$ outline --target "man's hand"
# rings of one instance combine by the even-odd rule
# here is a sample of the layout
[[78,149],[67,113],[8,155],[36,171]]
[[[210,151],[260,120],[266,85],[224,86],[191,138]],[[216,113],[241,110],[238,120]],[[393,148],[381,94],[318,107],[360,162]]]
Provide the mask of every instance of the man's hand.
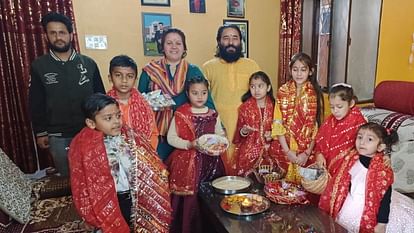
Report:
[[37,144],[41,149],[45,149],[49,148],[49,145],[48,136],[40,136],[42,137],[37,137],[36,140]]

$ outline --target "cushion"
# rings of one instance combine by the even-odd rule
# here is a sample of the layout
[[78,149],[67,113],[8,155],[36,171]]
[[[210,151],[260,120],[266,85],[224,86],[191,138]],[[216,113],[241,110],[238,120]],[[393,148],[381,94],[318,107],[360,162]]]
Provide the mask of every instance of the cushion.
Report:
[[70,185],[70,181],[68,177],[65,177],[53,175],[51,176],[47,176],[38,180],[35,181],[32,185],[32,189],[34,197],[38,200],[40,200],[48,198],[53,198],[65,196],[70,196],[71,194]]
[[24,174],[8,157],[0,148],[0,209],[12,218],[16,220],[21,223],[26,223],[29,219],[30,216],[31,184],[29,180],[25,178]]
[[399,140],[401,142],[410,141],[414,141],[414,116],[388,110],[380,108],[368,107],[362,107],[361,112],[364,116],[369,122],[375,122],[382,125],[387,128],[392,128],[398,132]]
[[397,144],[399,145],[393,147],[393,151],[391,155],[391,162],[394,173],[394,182],[392,186],[394,189],[402,193],[410,193],[414,192],[414,141],[408,141]]
[[382,108],[393,111],[407,114],[414,115],[414,82],[398,81],[384,81],[377,85],[374,91],[374,103],[377,108]]

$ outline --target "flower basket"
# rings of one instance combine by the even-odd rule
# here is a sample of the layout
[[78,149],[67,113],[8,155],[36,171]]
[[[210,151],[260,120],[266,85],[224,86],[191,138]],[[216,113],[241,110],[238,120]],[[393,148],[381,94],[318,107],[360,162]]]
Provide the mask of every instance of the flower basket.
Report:
[[327,184],[330,177],[329,173],[325,167],[319,167],[316,163],[308,166],[308,168],[318,169],[321,173],[317,178],[318,179],[313,180],[307,179],[302,177],[301,182],[302,185],[305,190],[312,193],[317,194],[321,194],[325,189]]

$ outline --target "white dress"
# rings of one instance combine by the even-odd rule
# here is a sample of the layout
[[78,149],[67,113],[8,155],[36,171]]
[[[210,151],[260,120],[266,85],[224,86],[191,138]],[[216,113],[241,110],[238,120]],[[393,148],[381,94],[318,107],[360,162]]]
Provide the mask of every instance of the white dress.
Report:
[[[339,224],[348,230],[348,232],[359,232],[360,221],[364,207],[365,197],[365,188],[366,176],[368,169],[364,167],[360,161],[358,160],[353,166],[349,172],[351,175],[351,189],[340,211],[336,220]],[[391,199],[389,219],[386,232],[389,233],[414,233],[414,224],[412,223],[414,220],[414,200],[398,192],[393,190],[391,194]]]

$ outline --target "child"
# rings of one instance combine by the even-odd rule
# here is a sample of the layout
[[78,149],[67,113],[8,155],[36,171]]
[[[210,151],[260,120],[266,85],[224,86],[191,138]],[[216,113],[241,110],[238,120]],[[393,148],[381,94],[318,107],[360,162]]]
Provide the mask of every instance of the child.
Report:
[[176,148],[167,160],[168,168],[170,172],[170,184],[172,192],[173,223],[171,232],[195,233],[201,231],[201,220],[199,214],[197,195],[199,184],[206,181],[210,181],[220,176],[224,175],[224,167],[220,156],[213,156],[199,152],[196,148],[196,142],[199,137],[205,134],[216,134],[224,136],[224,131],[221,125],[221,122],[216,111],[205,106],[208,95],[208,81],[200,76],[196,76],[189,78],[186,82],[186,92],[190,103],[187,103],[179,107],[175,113],[168,132],[167,138],[169,143]]
[[74,204],[80,215],[87,223],[101,230],[105,233],[119,233],[130,232],[130,226],[134,232],[168,232],[171,218],[170,192],[168,184],[168,173],[163,164],[148,142],[136,132],[128,131],[122,127],[121,114],[116,100],[111,97],[101,94],[94,94],[85,101],[82,108],[86,118],[86,126],[75,137],[70,145],[69,156],[71,187]]
[[130,127],[136,132],[141,132],[145,139],[151,142],[152,147],[156,150],[158,143],[158,130],[153,112],[149,104],[137,90],[135,87],[137,78],[137,66],[133,59],[125,55],[114,56],[110,62],[109,73],[108,77],[113,86],[111,90],[107,94],[110,96],[115,98],[119,103],[120,109],[122,113],[122,117],[123,125]]
[[278,144],[272,142],[271,133],[271,127],[273,119],[274,101],[273,92],[270,80],[266,73],[259,71],[252,74],[249,81],[249,90],[241,98],[243,103],[239,107],[237,124],[233,142],[235,145],[235,156],[237,163],[237,174],[243,176],[247,176],[253,172],[259,165],[272,165],[276,163],[275,159],[270,157],[269,151],[273,151],[272,145],[276,146]]
[[340,166],[345,155],[355,144],[356,135],[359,127],[367,122],[361,113],[359,108],[355,106],[356,102],[356,97],[350,84],[340,83],[332,86],[329,93],[329,98],[331,114],[319,129],[315,141],[315,147],[314,152],[316,156],[316,161],[324,166],[326,165],[331,176],[335,176],[337,170]]
[[355,144],[356,148],[350,151],[345,157],[341,166],[338,170],[337,175],[330,180],[322,196],[319,205],[321,209],[327,212],[332,216],[344,227],[350,232],[414,232],[414,225],[411,223],[414,218],[414,201],[405,196],[392,190],[391,186],[393,182],[393,171],[384,161],[384,153],[390,153],[392,145],[398,141],[398,134],[394,131],[387,129],[375,123],[370,122],[363,125],[359,128]]
[[281,146],[276,153],[282,168],[287,169],[286,180],[295,183],[300,183],[299,166],[305,166],[314,160],[311,155],[318,126],[321,122],[323,110],[323,100],[321,91],[313,74],[314,70],[311,58],[307,54],[299,53],[293,56],[289,64],[291,79],[279,88],[277,95],[277,103],[274,110],[274,119],[272,127],[272,138],[277,137]]

